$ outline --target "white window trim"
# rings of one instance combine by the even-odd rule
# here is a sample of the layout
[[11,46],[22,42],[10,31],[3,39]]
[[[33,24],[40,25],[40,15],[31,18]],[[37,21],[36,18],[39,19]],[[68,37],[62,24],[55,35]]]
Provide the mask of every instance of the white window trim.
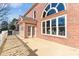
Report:
[[[43,18],[43,13],[45,10],[47,16],[47,10],[46,12],[45,8],[50,4],[50,9],[52,9],[51,4],[52,3],[50,3],[46,4],[46,5],[44,9],[42,12],[41,18]],[[63,3],[65,9],[66,11],[66,3]],[[57,3],[56,7],[53,8],[57,8],[57,6],[61,3]],[[57,12],[58,14],[58,9]]]
[[57,8],[60,3],[59,2],[56,6],[56,8]]
[[[41,34],[43,35],[54,36],[58,37],[67,38],[67,14],[63,15],[49,19],[41,21]],[[51,32],[50,30],[50,34],[46,34],[46,29],[45,30],[45,35],[43,32],[42,23],[45,22],[46,23],[47,22],[45,21],[51,20],[53,20],[51,19],[56,19],[56,24],[57,30],[56,35],[51,34]],[[63,16],[64,16],[65,16],[65,36],[58,35],[58,18]],[[51,21],[50,22],[50,27],[51,25]],[[46,25],[45,23],[45,27],[46,27]],[[51,26],[50,29],[51,30]]]
[[46,15],[47,17],[47,13],[52,9],[53,9],[57,12],[55,13],[58,13],[58,10],[57,9],[53,7],[54,8],[50,8],[47,12],[46,10]]

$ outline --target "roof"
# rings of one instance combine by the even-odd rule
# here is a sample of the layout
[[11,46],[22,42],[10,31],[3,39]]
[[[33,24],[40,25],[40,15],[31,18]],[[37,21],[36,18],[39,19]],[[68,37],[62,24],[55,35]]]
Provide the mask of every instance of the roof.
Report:
[[37,6],[38,3],[33,4],[32,7],[23,15],[25,16],[36,6]]
[[29,20],[30,19],[34,20],[34,19],[30,17],[26,17],[22,16],[22,19],[25,20]]
[[31,24],[36,24],[38,22],[32,18],[28,17],[22,17],[23,20],[21,22],[20,20],[18,24],[22,23]]

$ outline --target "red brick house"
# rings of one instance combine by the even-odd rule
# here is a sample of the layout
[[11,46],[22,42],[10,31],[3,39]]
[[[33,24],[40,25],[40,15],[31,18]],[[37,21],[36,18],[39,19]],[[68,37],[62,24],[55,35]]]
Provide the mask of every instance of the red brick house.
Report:
[[79,4],[73,3],[37,3],[33,5],[25,14],[25,15],[19,18],[20,20],[18,24],[19,24],[19,36],[23,38],[36,37],[41,38],[52,41],[58,42],[58,43],[70,46],[77,47],[78,49],[79,45],[79,30],[78,32],[79,28]]

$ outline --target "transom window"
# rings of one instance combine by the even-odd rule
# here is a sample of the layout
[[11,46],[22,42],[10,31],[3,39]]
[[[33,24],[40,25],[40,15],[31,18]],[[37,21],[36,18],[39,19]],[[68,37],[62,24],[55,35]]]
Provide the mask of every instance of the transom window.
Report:
[[66,10],[65,9],[64,4],[62,3],[50,3],[52,4],[48,4],[44,10],[43,13],[43,17],[49,16],[49,15],[57,13],[60,11]]
[[50,19],[42,21],[42,33],[47,35],[51,34],[49,35],[59,36],[64,37],[62,36],[66,37],[66,15],[61,15],[63,16],[60,16]]

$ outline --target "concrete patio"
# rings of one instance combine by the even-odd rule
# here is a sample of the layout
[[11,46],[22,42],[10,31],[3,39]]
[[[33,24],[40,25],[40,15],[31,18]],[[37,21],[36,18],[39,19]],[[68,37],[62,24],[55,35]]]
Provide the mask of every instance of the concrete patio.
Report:
[[47,40],[36,38],[32,38],[24,39],[20,37],[32,50],[36,50],[36,54],[40,56],[79,56],[79,49],[67,46],[59,44],[55,42],[52,42]]
[[14,35],[10,35],[12,36],[8,36],[8,37],[4,43],[4,44],[1,49],[3,50],[0,50],[0,55],[3,56],[38,56],[36,55],[41,56],[79,56],[79,49],[67,46],[59,44],[55,42],[52,42],[47,40],[36,38],[28,38],[24,39],[18,36],[17,37]]

